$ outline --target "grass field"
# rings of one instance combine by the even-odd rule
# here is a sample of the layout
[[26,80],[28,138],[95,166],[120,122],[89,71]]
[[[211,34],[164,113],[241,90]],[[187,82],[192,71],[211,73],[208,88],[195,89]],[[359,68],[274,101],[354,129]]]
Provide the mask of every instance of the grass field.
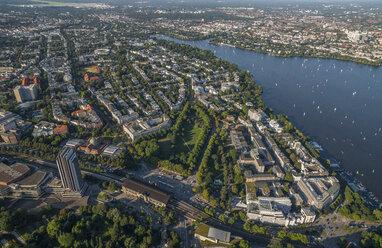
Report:
[[188,152],[192,150],[201,131],[201,127],[197,127],[196,123],[190,123],[192,124],[187,123],[184,127],[184,135],[179,137],[178,138],[176,142],[176,151],[179,152]]
[[201,131],[201,128],[196,126],[197,125],[194,125],[191,130],[190,135],[191,135],[191,139],[184,144],[190,146],[188,147],[192,147],[194,146],[199,135]]
[[29,1],[34,2],[34,5],[52,7],[54,6],[59,7],[67,6],[65,7],[95,7],[99,4],[95,3],[85,3],[67,2],[60,2],[41,0],[31,0]]
[[100,73],[100,69],[96,66],[89,66],[84,68],[83,68],[86,72],[93,73]]
[[[199,135],[201,131],[201,128],[196,125],[195,126],[195,122],[190,123],[192,124],[187,123],[185,124],[184,129],[184,134],[183,136],[179,136],[176,141],[175,150],[176,153],[186,153],[190,152],[193,148]],[[165,138],[158,141],[159,144],[162,157],[164,157],[168,158],[170,156],[171,150],[171,142],[170,138]]]

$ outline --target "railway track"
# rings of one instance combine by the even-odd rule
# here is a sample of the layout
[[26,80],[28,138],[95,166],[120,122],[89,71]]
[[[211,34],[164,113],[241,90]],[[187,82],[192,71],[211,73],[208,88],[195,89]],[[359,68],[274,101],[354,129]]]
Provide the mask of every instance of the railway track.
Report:
[[196,220],[197,219],[204,220],[212,217],[202,212],[198,209],[187,203],[173,198],[170,202],[168,206],[169,208],[182,215],[188,218]]
[[[213,217],[206,214],[197,208],[183,201],[179,200],[173,197],[168,204],[168,208],[181,215],[187,218],[195,220],[199,220],[204,223],[208,225],[225,231],[231,232],[232,235],[240,237],[246,240],[254,242],[260,244],[269,244],[272,237],[259,234],[254,234],[224,223]],[[298,244],[294,244],[295,247],[300,248],[313,247],[317,246],[306,246]]]
[[199,220],[211,226],[227,231],[231,232],[233,235],[241,237],[247,240],[253,241],[264,244],[268,244],[270,240],[269,238],[264,236],[256,235],[240,230],[236,228],[220,222],[220,221],[213,217],[206,214],[200,210],[193,206],[183,201],[177,200],[179,199],[172,198],[168,205],[168,208],[181,215],[194,220]]

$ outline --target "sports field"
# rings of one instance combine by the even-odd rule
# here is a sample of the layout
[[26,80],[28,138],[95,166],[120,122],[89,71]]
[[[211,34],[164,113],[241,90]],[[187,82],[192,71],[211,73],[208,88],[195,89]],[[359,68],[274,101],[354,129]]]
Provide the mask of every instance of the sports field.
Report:
[[99,5],[96,3],[85,3],[67,2],[60,2],[41,0],[30,0],[31,2],[35,2],[35,5],[41,6],[54,7],[54,6],[59,7],[67,6],[68,7],[95,7]]
[[91,73],[97,74],[100,73],[100,70],[98,66],[90,66],[83,68],[86,72]]

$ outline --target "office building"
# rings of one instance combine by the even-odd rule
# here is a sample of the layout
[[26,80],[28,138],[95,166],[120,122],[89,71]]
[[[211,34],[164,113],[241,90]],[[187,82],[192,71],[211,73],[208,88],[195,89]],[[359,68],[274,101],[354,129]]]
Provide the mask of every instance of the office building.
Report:
[[73,191],[81,191],[84,185],[81,175],[81,173],[76,154],[75,150],[69,147],[64,147],[61,151],[57,157],[57,165],[59,172],[64,188],[69,189]]
[[17,102],[24,102],[34,100],[38,98],[37,86],[33,84],[31,84],[27,86],[17,86],[14,88],[14,92]]
[[316,177],[312,178],[302,178],[299,182],[298,180],[297,186],[303,199],[306,203],[315,207],[318,209],[321,209],[329,205],[338,195],[340,190],[340,186],[338,180],[334,177]]

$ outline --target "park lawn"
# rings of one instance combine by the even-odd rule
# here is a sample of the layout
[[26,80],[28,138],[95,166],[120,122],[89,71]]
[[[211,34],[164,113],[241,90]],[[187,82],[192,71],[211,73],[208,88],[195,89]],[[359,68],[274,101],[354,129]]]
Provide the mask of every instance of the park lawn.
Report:
[[196,122],[195,120],[192,124],[188,124],[188,122],[184,127],[184,135],[177,138],[176,145],[176,150],[178,153],[185,152],[190,152],[193,148],[199,135],[201,131],[201,128],[196,126]]
[[[186,153],[190,152],[193,148],[201,132],[201,128],[196,126],[193,122],[192,124],[194,125],[188,125],[190,124],[185,125],[184,130],[184,136],[178,137],[176,144],[175,149],[177,153]],[[161,157],[164,158],[169,158],[169,157],[171,153],[171,142],[170,138],[167,137],[159,140],[158,139],[158,143],[160,147]]]
[[185,143],[186,145],[194,147],[193,146],[195,145],[196,141],[200,134],[202,129],[200,127],[196,127],[196,125],[194,125],[191,131],[192,139]]

